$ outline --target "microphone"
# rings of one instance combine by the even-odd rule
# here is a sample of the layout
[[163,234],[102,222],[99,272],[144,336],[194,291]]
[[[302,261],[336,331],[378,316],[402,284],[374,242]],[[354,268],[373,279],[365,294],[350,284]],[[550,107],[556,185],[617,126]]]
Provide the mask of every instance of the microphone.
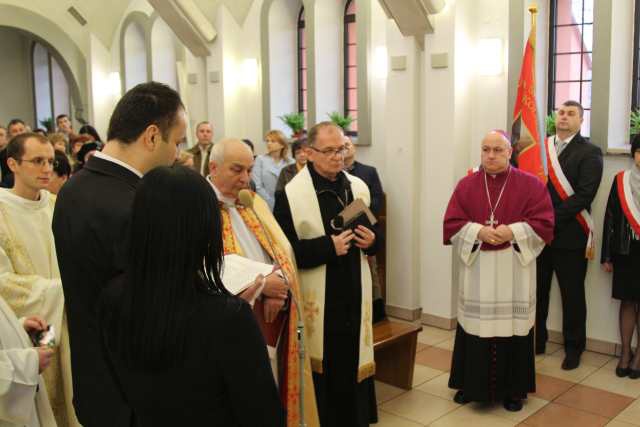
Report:
[[[296,331],[298,344],[299,368],[299,406],[300,418],[299,427],[306,427],[304,415],[304,359],[305,355],[304,330],[304,323],[301,308],[293,292],[289,292],[295,306],[298,319]],[[254,196],[250,190],[246,189],[241,189],[238,194],[238,200],[240,204],[251,211],[257,219],[264,234],[274,257],[276,253],[272,240],[263,223],[254,208]],[[282,271],[282,277],[289,290],[291,287],[286,272]],[[274,259],[277,265],[277,259]]]

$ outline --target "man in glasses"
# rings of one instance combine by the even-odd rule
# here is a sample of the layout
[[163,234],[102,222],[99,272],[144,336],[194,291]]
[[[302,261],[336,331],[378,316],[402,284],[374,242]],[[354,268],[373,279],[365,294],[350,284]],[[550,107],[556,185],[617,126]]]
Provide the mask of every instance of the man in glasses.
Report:
[[343,230],[336,216],[355,199],[362,199],[365,205],[370,205],[370,192],[363,180],[343,172],[346,149],[343,131],[332,122],[322,122],[310,129],[308,136],[308,166],[303,169],[285,186],[285,190],[276,195],[274,214],[292,245],[298,267],[305,311],[307,347],[310,356],[321,426],[347,425],[352,426],[366,426],[377,421],[377,413],[373,377],[374,372],[372,321],[372,291],[371,274],[366,256],[376,253],[377,243],[375,230],[361,225]]
[[71,377],[67,330],[64,314],[64,299],[51,225],[52,221],[55,199],[46,189],[51,180],[55,156],[52,144],[43,135],[32,133],[23,133],[14,137],[7,146],[7,164],[14,176],[13,188],[0,190],[0,294],[18,317],[41,316],[53,329],[55,336],[55,353],[50,368],[43,373],[49,398],[58,426],[78,426],[72,407]]

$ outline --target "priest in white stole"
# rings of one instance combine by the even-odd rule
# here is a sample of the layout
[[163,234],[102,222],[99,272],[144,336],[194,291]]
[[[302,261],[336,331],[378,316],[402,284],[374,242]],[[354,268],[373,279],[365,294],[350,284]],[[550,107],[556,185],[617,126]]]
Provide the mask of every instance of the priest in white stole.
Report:
[[28,133],[14,137],[7,147],[8,164],[15,177],[13,189],[0,189],[0,294],[19,317],[38,315],[54,328],[56,336],[56,353],[50,368],[45,371],[44,376],[50,401],[59,427],[79,426],[72,405],[72,386],[68,334],[64,309],[64,299],[51,225],[55,201],[55,197],[45,190],[51,178],[54,155],[52,144],[41,135]]
[[372,284],[367,255],[375,255],[377,244],[375,231],[360,225],[354,230],[341,231],[332,220],[352,201],[359,198],[369,205],[370,199],[368,187],[362,180],[343,171],[346,149],[342,130],[333,123],[323,121],[309,130],[308,164],[286,186],[284,192],[277,194],[274,215],[291,243],[297,260],[304,301],[305,321],[319,413],[322,426],[367,426],[378,419],[373,378],[375,371],[373,355],[372,310]]
[[[305,359],[303,374],[299,372],[299,360],[298,343],[296,338],[297,314],[292,301],[285,305],[289,291],[298,302],[302,300],[299,289],[294,256],[291,246],[272,214],[268,204],[258,194],[253,194],[253,210],[238,204],[239,191],[249,187],[254,159],[250,148],[239,139],[223,139],[212,148],[209,166],[210,174],[207,178],[217,195],[221,210],[224,250],[225,254],[237,254],[256,261],[279,266],[281,274],[287,275],[287,283],[277,272],[267,276],[259,298],[254,305],[254,313],[265,338],[275,377],[279,388],[281,400],[286,410],[287,426],[296,427],[300,424],[299,389],[300,375],[304,377],[304,424],[309,427],[319,427],[317,409],[312,385],[311,366],[307,355]],[[253,294],[258,283],[244,292]]]
[[448,205],[444,221],[444,243],[452,245],[458,280],[458,319],[449,387],[459,390],[453,399],[458,403],[473,401],[493,402],[501,400],[508,411],[519,411],[528,393],[535,391],[534,327],[536,310],[536,258],[553,236],[554,214],[550,198],[544,185],[534,176],[510,166],[509,161],[512,151],[509,140],[503,131],[490,131],[481,143],[482,168],[459,182]]
[[[56,423],[49,401],[43,379],[39,373],[41,365],[41,357],[38,349],[34,348],[26,331],[29,321],[33,323],[34,319],[18,319],[2,297],[0,297],[0,425],[8,427],[56,427]],[[51,355],[43,355],[43,361]],[[51,349],[44,352],[49,353]]]

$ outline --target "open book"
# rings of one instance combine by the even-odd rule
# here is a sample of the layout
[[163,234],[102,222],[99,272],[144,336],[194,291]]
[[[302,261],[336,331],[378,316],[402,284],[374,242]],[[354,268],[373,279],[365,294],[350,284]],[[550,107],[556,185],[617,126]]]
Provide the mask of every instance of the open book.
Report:
[[232,294],[237,295],[252,285],[256,277],[261,274],[265,276],[269,275],[273,270],[273,265],[255,261],[236,254],[229,254],[224,257],[224,261],[222,273],[222,280],[225,287]]

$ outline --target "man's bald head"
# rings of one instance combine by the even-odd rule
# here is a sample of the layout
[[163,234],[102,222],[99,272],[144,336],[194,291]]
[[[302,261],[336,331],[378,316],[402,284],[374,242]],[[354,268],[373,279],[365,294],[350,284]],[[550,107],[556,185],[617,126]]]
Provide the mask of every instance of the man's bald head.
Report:
[[224,196],[236,198],[239,191],[249,187],[251,173],[254,163],[253,154],[250,149],[241,139],[229,138],[220,141],[213,146],[210,157],[209,169],[212,182]]
[[512,153],[512,149],[510,141],[504,132],[497,130],[492,130],[486,134],[481,143],[481,152],[482,166],[485,171],[490,174],[495,174],[500,173],[508,169],[510,160]]

